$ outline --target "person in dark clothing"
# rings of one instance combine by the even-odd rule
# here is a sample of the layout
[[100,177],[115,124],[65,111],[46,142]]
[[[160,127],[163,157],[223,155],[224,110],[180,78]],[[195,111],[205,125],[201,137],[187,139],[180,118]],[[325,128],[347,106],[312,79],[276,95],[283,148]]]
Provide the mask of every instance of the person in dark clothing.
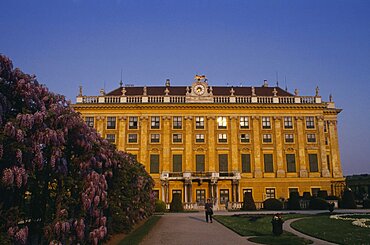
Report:
[[205,210],[206,220],[207,224],[209,219],[211,224],[212,223],[213,207],[213,206],[210,199],[207,199],[207,203],[205,205]]

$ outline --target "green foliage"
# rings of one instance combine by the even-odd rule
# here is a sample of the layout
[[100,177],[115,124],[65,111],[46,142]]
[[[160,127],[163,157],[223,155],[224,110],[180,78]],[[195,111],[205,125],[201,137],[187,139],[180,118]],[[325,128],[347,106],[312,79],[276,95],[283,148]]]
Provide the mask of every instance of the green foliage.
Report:
[[274,198],[270,198],[266,200],[263,203],[263,205],[264,209],[269,210],[282,210],[283,208],[283,203],[279,200]]
[[290,192],[290,196],[288,202],[288,209],[291,210],[299,210],[301,209],[299,199],[299,193],[297,192]]
[[353,192],[349,189],[346,190],[345,189],[342,197],[341,208],[352,209],[356,209],[357,207],[354,196]]
[[256,210],[256,206],[251,192],[245,192],[244,195],[244,199],[243,203],[242,210],[251,211]]
[[155,202],[155,212],[159,212],[162,213],[166,211],[166,206],[165,202],[164,202],[161,200],[157,199]]
[[324,199],[325,199],[329,196],[328,195],[326,190],[322,190],[318,191],[317,197]]
[[172,202],[170,204],[170,211],[173,212],[182,212],[184,211],[182,202],[181,198],[181,194],[176,193],[176,194],[173,195]]
[[370,199],[367,199],[363,200],[363,208],[368,209],[370,208]]
[[329,206],[325,199],[320,198],[316,197],[318,198],[314,198],[310,200],[309,205],[309,209],[316,210],[326,210],[330,207]]
[[309,192],[303,192],[303,196],[302,196],[304,200],[310,200],[311,198],[311,193]]

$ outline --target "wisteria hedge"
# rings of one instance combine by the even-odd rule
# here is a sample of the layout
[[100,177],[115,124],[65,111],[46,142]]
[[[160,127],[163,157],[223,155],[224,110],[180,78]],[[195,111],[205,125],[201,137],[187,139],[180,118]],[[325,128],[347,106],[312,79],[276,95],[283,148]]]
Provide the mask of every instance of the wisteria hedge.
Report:
[[0,54],[0,174],[1,178],[0,189],[0,244],[97,244],[106,239],[108,234],[131,229],[135,223],[152,214],[154,207],[154,197],[152,193],[153,181],[140,163],[127,153],[119,152],[93,129],[88,127],[63,96],[51,92],[44,86],[39,84],[35,76],[26,74],[18,69],[14,69],[11,60]]

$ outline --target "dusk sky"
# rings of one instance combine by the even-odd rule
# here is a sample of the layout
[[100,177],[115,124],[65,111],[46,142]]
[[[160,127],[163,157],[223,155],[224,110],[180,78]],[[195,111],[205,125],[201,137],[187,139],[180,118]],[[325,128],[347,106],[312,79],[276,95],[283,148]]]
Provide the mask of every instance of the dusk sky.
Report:
[[320,87],[320,94],[326,102],[331,93],[337,107],[342,108],[338,122],[342,164],[344,175],[370,173],[370,129],[370,1],[339,0],[297,1],[264,1],[208,0],[188,1],[94,0],[60,0],[36,1],[2,0],[0,4],[0,52],[11,58],[15,66],[28,73],[36,74],[40,83],[46,84],[52,91],[63,94],[74,103],[78,90],[78,86],[82,84],[84,95],[97,95],[102,87],[108,92],[118,87],[122,69],[122,76],[124,84],[145,85],[164,85],[166,78],[171,79],[171,85],[190,85],[195,74],[207,75],[210,85],[261,86],[265,78],[272,85],[276,85],[276,73],[281,87],[287,86],[291,93],[296,87],[301,95],[314,95],[316,86]]

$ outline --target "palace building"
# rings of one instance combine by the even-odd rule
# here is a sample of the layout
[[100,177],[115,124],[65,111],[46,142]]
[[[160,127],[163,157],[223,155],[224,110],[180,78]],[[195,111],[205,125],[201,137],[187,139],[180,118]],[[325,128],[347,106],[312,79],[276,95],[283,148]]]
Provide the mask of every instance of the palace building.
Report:
[[171,86],[169,79],[164,86],[122,86],[108,93],[101,90],[99,96],[84,96],[81,88],[74,107],[82,116],[88,125],[95,128],[105,138],[116,145],[118,149],[132,154],[143,164],[155,181],[154,190],[160,199],[169,204],[174,194],[180,194],[186,208],[193,208],[202,205],[207,198],[211,198],[217,208],[223,208],[226,203],[237,207],[243,200],[243,192],[250,192],[257,203],[269,198],[288,198],[290,192],[297,191],[301,196],[305,191],[314,195],[320,190],[326,190],[329,195],[340,195],[335,187],[345,182],[342,173],[338,143],[337,116],[341,110],[335,107],[331,95],[328,102],[323,102],[317,87],[315,96],[300,96],[297,89],[292,94],[278,87],[269,87],[266,80],[261,87],[241,87],[211,86],[205,76],[197,76],[189,86]]

